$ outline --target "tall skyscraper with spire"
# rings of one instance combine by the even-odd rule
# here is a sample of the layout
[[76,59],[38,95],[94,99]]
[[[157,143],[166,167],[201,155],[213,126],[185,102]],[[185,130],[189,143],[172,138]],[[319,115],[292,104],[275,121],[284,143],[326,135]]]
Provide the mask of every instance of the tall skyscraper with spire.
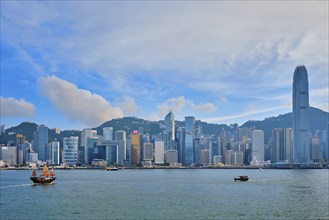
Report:
[[308,75],[305,65],[300,65],[302,66],[297,66],[294,72],[293,81],[293,159],[295,163],[310,163],[310,155],[309,132],[309,102],[308,79]]

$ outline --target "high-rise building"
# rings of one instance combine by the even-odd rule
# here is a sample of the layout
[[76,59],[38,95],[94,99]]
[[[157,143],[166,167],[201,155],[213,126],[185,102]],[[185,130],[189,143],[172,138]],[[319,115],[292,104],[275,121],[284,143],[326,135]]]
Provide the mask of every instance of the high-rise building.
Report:
[[73,136],[69,137],[63,138],[63,163],[68,165],[73,166],[77,164],[78,158],[77,159],[78,153],[78,139],[80,139],[76,136]]
[[184,158],[183,160],[185,165],[193,164],[194,162],[194,147],[195,129],[195,118],[190,116],[191,117],[185,117],[185,145]]
[[154,145],[155,160],[155,164],[164,164],[164,141],[162,140],[155,140]]
[[179,127],[176,132],[176,139],[178,154],[178,162],[184,164],[185,152],[185,128],[183,127]]
[[104,140],[108,140],[112,141],[113,139],[113,127],[104,127],[103,130],[103,138]]
[[33,137],[33,148],[38,154],[38,159],[42,161],[46,161],[48,158],[47,159],[48,153],[48,129],[46,126],[42,125],[38,126],[36,131],[34,132]]
[[119,158],[119,163],[123,163],[123,161],[127,160],[127,147],[126,132],[122,130],[119,130],[115,132],[115,140],[118,144]]
[[50,163],[54,165],[56,164],[60,164],[60,143],[57,141],[52,141],[50,144]]
[[140,155],[141,148],[140,145],[140,135],[138,131],[136,130],[134,130],[131,136],[131,164],[140,164],[141,160]]
[[261,130],[254,130],[252,133],[252,160],[257,163],[263,163],[264,161],[264,132]]
[[308,79],[308,74],[305,66],[303,65],[301,66],[297,66],[294,72],[293,81],[293,142],[293,159],[295,163],[310,163],[310,154],[309,131],[309,102]]
[[25,164],[26,160],[26,146],[25,142],[26,142],[25,138],[26,137],[21,134],[17,134],[16,137],[17,154],[17,164]]
[[322,159],[321,145],[321,141],[320,137],[316,136],[315,136],[311,138],[311,145],[310,154],[311,152],[310,159],[313,161],[317,161],[317,162]]
[[84,154],[85,158],[84,158],[86,163],[91,160],[88,159],[88,148],[87,144],[89,136],[90,137],[97,137],[97,132],[96,130],[84,129],[81,133],[81,147],[84,147]]
[[144,148],[143,151],[143,161],[152,161],[153,159],[153,144],[151,143],[144,143],[143,148]]
[[271,143],[272,147],[272,161],[273,163],[278,162],[292,162],[292,129],[290,128],[283,129],[281,128],[276,128],[272,130],[272,139]]
[[176,149],[175,138],[175,125],[174,114],[171,112],[170,112],[166,115],[165,120],[166,130],[166,140],[165,144],[166,150]]

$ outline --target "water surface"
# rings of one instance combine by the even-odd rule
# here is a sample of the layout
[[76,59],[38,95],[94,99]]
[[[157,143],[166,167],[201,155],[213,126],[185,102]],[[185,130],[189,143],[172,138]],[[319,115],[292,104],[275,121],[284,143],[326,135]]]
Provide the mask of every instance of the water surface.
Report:
[[[329,170],[282,170],[268,169],[263,171],[243,169],[204,169],[206,170],[196,169],[134,170],[127,169],[114,172],[100,170],[57,170],[56,173],[58,178],[54,184],[45,186],[39,185],[32,185],[29,179],[31,171],[22,170],[0,171],[1,179],[1,197],[0,204],[2,220],[7,219],[329,219]],[[233,178],[240,175],[248,175],[251,180],[247,182],[234,182]]]

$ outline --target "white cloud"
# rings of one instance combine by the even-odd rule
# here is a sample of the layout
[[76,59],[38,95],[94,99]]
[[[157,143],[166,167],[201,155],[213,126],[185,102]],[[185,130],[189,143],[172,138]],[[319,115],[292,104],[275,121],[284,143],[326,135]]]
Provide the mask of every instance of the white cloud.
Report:
[[44,77],[40,77],[38,82],[40,87],[41,93],[50,100],[53,105],[56,109],[62,113],[67,117],[72,120],[79,121],[83,123],[87,126],[94,126],[112,119],[117,118],[123,117],[123,113],[121,108],[111,106],[111,104],[101,96],[97,94],[94,94],[87,90],[79,89],[76,85],[61,79],[55,76],[48,76]]
[[[163,118],[169,111],[173,111],[174,114],[187,113],[191,113],[191,111],[195,113],[197,111],[212,112],[216,111],[216,106],[213,104],[208,102],[208,103],[195,104],[193,100],[189,99],[187,99],[183,96],[182,96],[175,98],[171,98],[164,102],[158,106],[159,111],[157,115],[161,118]],[[151,117],[155,118],[154,115]]]
[[124,115],[131,115],[137,112],[138,111],[138,107],[136,103],[135,98],[131,97],[125,95],[124,97],[123,95],[122,101],[117,102],[117,104],[123,111]]
[[20,99],[18,100],[14,98],[10,97],[8,98],[0,97],[0,101],[1,105],[0,104],[1,113],[1,117],[20,117],[33,116],[35,113],[35,106],[31,103],[28,102],[23,99]]

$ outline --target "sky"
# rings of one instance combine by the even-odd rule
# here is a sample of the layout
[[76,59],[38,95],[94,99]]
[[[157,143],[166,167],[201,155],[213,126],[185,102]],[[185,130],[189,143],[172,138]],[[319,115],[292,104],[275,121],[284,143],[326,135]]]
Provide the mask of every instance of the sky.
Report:
[[1,92],[0,96],[1,124],[5,124],[6,128],[28,121],[46,125],[50,128],[71,129],[81,129],[96,127],[111,119],[132,116],[149,120],[163,120],[168,111],[173,111],[176,120],[184,120],[185,116],[193,116],[198,120],[220,124],[242,124],[249,120],[258,120],[292,111],[292,87],[293,73],[297,65],[305,65],[308,71],[310,100],[310,105],[328,112],[328,76],[329,70],[328,41],[328,1],[65,1],[1,1]]

